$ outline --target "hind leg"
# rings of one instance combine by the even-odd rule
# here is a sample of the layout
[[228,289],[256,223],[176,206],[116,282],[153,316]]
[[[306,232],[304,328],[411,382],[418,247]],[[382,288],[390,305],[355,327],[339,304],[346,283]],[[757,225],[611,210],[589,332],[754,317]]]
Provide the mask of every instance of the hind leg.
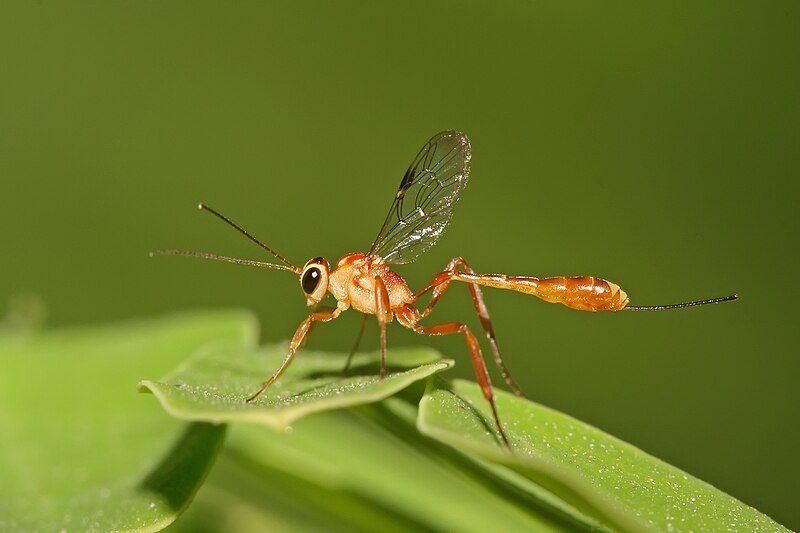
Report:
[[[479,285],[475,283],[468,283],[474,308],[491,346],[493,358],[500,371],[501,375],[506,383],[516,395],[524,397],[523,393],[509,372],[502,359],[488,309],[486,305]],[[421,313],[422,318],[429,316],[439,299],[448,287],[454,276],[458,273],[460,269],[469,274],[475,274],[463,258],[457,257],[450,261],[443,272],[434,277],[431,283],[414,296],[414,301],[429,291],[433,291],[429,304]]]
[[510,450],[511,448],[500,420],[496,406],[490,378],[478,341],[466,325],[456,322],[451,322],[428,326],[419,325],[418,321],[421,317],[416,309],[409,305],[404,308],[395,311],[398,321],[403,325],[422,335],[436,336],[460,333],[464,335],[471,357],[474,369],[483,394],[490,406],[495,423],[503,443]]

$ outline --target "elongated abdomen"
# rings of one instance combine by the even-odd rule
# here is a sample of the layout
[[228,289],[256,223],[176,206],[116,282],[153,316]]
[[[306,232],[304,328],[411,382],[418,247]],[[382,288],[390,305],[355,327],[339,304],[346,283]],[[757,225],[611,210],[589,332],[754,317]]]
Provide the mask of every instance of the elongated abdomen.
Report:
[[498,274],[477,274],[457,273],[453,278],[460,281],[492,287],[512,290],[523,293],[534,295],[550,303],[560,303],[573,309],[588,311],[618,311],[624,308],[629,302],[628,296],[618,285],[603,279],[590,276],[558,277],[541,278],[531,277],[509,276]]
[[557,277],[545,278],[538,281],[536,292],[532,293],[546,301],[554,303],[561,303],[573,309],[589,311],[618,311],[625,307],[629,300],[627,294],[617,285],[604,279],[588,276],[579,277]]

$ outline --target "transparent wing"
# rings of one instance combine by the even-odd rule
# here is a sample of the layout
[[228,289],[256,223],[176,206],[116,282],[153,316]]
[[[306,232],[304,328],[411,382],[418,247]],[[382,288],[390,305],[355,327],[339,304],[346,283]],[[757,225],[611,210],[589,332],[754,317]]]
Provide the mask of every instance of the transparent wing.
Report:
[[444,131],[431,138],[419,152],[404,175],[391,208],[383,225],[369,252],[381,257],[389,264],[402,264],[412,262],[436,243],[445,230],[452,216],[453,209],[468,181],[471,150],[469,141],[463,133],[452,131]]

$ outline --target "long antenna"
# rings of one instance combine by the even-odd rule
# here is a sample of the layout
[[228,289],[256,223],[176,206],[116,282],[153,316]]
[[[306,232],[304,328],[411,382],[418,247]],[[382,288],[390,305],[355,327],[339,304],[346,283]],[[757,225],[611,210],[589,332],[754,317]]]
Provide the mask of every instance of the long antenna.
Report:
[[161,255],[176,255],[189,256],[238,264],[272,269],[283,270],[294,272],[295,271],[287,266],[252,260],[236,258],[206,252],[178,249],[163,249],[150,252],[150,256]]
[[303,271],[294,265],[284,257],[257,239],[240,226],[228,218],[212,208],[203,203],[198,204],[198,208],[202,210],[206,210],[234,228],[253,242],[263,249],[277,258],[292,271],[299,274]]
[[711,304],[715,304],[730,301],[738,300],[738,294],[732,294],[727,296],[688,302],[664,305],[646,306],[627,306],[622,309],[624,310],[637,311],[658,311],[671,309],[691,307]]

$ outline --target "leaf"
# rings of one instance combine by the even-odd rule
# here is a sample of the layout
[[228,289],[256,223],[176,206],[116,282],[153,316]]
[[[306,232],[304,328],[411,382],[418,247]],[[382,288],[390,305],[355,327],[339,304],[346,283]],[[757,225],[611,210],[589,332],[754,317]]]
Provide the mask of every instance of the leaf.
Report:
[[244,402],[279,365],[286,351],[286,344],[265,346],[257,350],[211,349],[186,362],[159,381],[141,381],[139,391],[153,393],[169,413],[176,417],[187,420],[218,422],[248,421],[265,424],[283,431],[294,421],[311,413],[372,402],[388,397],[415,382],[452,367],[453,361],[441,359],[438,353],[428,349],[394,349],[387,354],[391,372],[381,381],[377,374],[378,353],[360,354],[354,358],[354,369],[350,374],[367,374],[346,376],[341,375],[347,355],[305,351],[296,355],[295,360],[284,375],[251,404]]
[[256,328],[251,315],[239,311],[190,314],[111,326],[62,329],[40,334],[0,335],[0,424],[4,436],[0,441],[0,531],[68,531],[157,530],[171,523],[187,505],[206,474],[223,439],[224,428],[205,424],[184,424],[154,409],[135,394],[135,378],[143,373],[162,372],[210,341],[241,347],[255,344]]
[[509,468],[454,449],[426,437],[419,432],[416,426],[418,411],[415,407],[395,396],[380,403],[362,407],[359,411],[418,449],[428,449],[430,454],[436,454],[442,463],[447,463],[456,468],[481,481],[495,491],[501,493],[507,501],[515,501],[529,511],[549,520],[562,524],[562,529],[581,529],[591,531],[607,531],[606,527],[593,517],[589,516],[551,492]]
[[[444,460],[430,445],[435,443],[421,436],[410,426],[417,438],[409,439],[349,410],[327,411],[296,421],[290,433],[278,433],[253,424],[232,425],[225,448],[206,485],[199,491],[197,503],[176,524],[177,530],[194,531],[202,524],[214,524],[216,529],[234,531],[275,530],[306,531],[313,530],[340,531],[564,531],[564,524],[514,499],[479,477]],[[366,409],[381,405],[369,404]]]
[[514,451],[512,455],[497,443],[488,407],[477,384],[458,380],[448,388],[442,384],[431,384],[420,404],[418,423],[420,431],[451,446],[509,466],[564,498],[590,511],[612,527],[630,530],[699,530],[786,531],[781,525],[736,499],[633,446],[569,416],[501,391],[496,391],[498,409]]
[[[190,508],[169,529],[174,532],[221,531],[273,532],[278,531],[367,531],[370,525],[380,524],[382,531],[407,531],[401,518],[380,508],[344,492],[334,491],[268,466],[253,462],[225,447],[220,454],[209,477],[198,493]],[[267,428],[253,425],[259,432],[277,434]]]

